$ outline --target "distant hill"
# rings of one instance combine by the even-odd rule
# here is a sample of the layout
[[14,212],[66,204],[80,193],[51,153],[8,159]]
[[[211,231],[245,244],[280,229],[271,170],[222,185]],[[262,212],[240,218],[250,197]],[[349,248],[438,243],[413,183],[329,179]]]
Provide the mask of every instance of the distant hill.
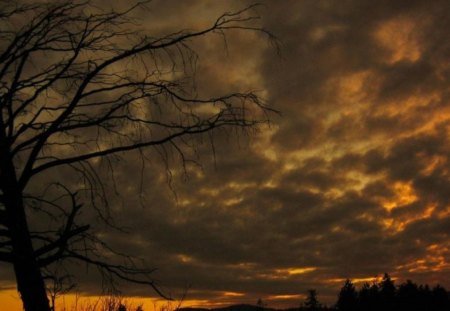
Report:
[[263,308],[259,307],[260,306],[245,304],[236,304],[238,305],[233,305],[225,307],[215,308],[210,309],[206,308],[193,308],[189,307],[177,309],[180,311],[260,311],[264,309],[264,311],[277,311],[276,309],[264,307],[266,308]]
[[266,307],[262,308],[258,306],[254,305],[244,304],[236,304],[238,305],[233,305],[225,307],[215,308],[193,308],[191,307],[179,308],[178,311],[263,311],[261,310],[268,311],[299,311],[299,308],[278,309],[270,308]]

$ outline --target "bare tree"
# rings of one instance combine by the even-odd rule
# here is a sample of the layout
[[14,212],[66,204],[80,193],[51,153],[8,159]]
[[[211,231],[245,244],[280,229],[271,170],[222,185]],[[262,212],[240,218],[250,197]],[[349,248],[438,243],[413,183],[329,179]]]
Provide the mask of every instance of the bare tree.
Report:
[[[107,198],[98,160],[112,170],[114,156],[135,150],[140,153],[142,160],[147,161],[143,151],[149,149],[164,153],[169,149],[187,162],[183,147],[195,143],[193,137],[224,128],[251,128],[267,120],[266,113],[270,111],[254,93],[234,93],[212,98],[202,98],[192,89],[197,57],[191,42],[200,37],[219,33],[226,42],[226,34],[231,31],[256,31],[271,36],[268,32],[253,23],[258,19],[251,6],[236,12],[223,14],[208,28],[197,31],[182,31],[155,38],[138,30],[131,12],[145,4],[138,3],[124,11],[102,9],[88,1],[25,2],[0,0],[0,261],[13,265],[18,288],[25,310],[50,310],[45,281],[51,265],[69,259],[95,266],[108,278],[115,278],[151,286],[159,294],[164,296],[148,275],[153,271],[138,268],[131,260],[128,264],[118,264],[105,261],[99,248],[107,246],[93,233],[89,224],[80,223],[80,210],[95,210],[105,223],[111,224]],[[68,179],[61,179],[57,173],[62,171]],[[40,222],[33,219],[48,219]]]
[[[70,275],[66,274],[60,276],[56,270],[52,275],[48,276],[49,281],[46,282],[51,284],[47,286],[50,298],[50,307],[52,311],[56,311],[56,299],[60,296],[65,294],[69,292],[75,288],[75,284],[71,282]],[[65,284],[68,283],[68,285]]]

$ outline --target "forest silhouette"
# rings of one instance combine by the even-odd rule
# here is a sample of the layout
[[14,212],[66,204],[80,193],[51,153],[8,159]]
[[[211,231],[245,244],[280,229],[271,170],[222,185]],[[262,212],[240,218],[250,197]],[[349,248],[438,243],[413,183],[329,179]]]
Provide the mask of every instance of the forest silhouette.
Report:
[[361,288],[357,290],[351,280],[347,280],[339,293],[335,308],[336,310],[355,311],[374,311],[378,310],[389,311],[426,311],[439,311],[450,310],[450,298],[449,293],[444,287],[437,285],[432,288],[427,284],[423,285],[419,285],[409,280],[397,286],[394,283],[390,276],[386,273],[380,282],[368,283],[364,283]]
[[[298,308],[292,308],[282,310],[284,311],[446,311],[450,310],[450,292],[440,285],[436,285],[432,288],[427,284],[417,284],[410,280],[397,285],[386,272],[380,282],[365,283],[358,289],[349,278],[347,279],[337,295],[337,301],[331,306],[327,306],[320,303],[320,298],[316,290],[312,289],[308,290],[306,299],[302,302]],[[249,305],[236,305],[224,308],[213,309],[215,311],[276,311],[277,309],[268,307],[260,298],[255,306]],[[181,311],[204,311],[208,309],[190,308],[182,308]]]

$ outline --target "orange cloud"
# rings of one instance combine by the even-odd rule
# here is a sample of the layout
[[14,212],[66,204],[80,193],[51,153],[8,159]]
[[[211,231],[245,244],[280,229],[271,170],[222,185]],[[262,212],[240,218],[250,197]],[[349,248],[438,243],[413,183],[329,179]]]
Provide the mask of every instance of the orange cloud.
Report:
[[374,36],[380,45],[386,49],[389,53],[386,61],[391,64],[401,61],[406,61],[415,62],[422,56],[422,49],[418,35],[421,25],[419,20],[404,16],[398,16],[380,24],[374,35]]

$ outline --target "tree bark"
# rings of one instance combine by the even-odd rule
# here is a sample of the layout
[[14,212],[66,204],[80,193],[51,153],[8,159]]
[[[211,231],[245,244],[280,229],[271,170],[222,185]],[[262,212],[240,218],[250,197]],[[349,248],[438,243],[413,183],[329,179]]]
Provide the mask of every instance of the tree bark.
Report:
[[50,307],[46,292],[45,284],[35,256],[27,221],[22,196],[22,190],[18,182],[12,160],[8,154],[8,149],[5,145],[5,140],[3,136],[0,146],[0,187],[3,192],[3,201],[5,209],[6,222],[9,232],[12,245],[12,255],[13,263],[17,284],[17,288],[23,302],[24,309],[27,311],[50,311]]

